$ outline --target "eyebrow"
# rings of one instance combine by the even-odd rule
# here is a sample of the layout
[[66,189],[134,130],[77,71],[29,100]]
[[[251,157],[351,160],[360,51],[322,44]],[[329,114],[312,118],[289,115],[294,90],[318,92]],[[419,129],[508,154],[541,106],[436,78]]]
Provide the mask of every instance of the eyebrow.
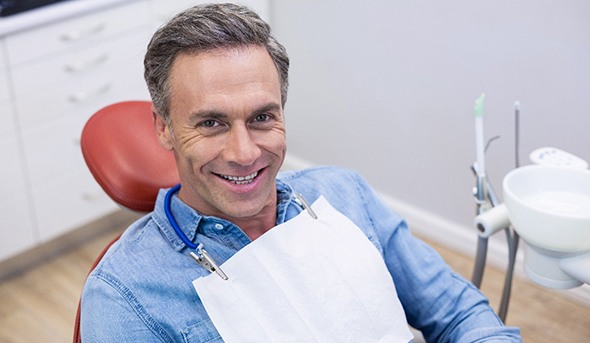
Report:
[[281,105],[277,103],[273,102],[269,103],[268,103],[260,107],[254,111],[253,112],[254,115],[262,114],[270,111],[274,111],[279,110],[280,112],[281,106]]
[[190,122],[194,122],[199,121],[199,120],[204,118],[213,119],[217,119],[222,120],[227,119],[228,115],[222,112],[213,110],[202,110],[204,111],[200,111],[190,114],[189,119]]
[[[188,119],[192,122],[198,121],[203,118],[225,120],[229,117],[227,113],[221,111],[213,110],[204,110],[191,113]],[[253,111],[252,111],[251,115],[256,115],[266,113],[266,112],[280,110],[282,105],[274,102],[270,102],[259,107]]]

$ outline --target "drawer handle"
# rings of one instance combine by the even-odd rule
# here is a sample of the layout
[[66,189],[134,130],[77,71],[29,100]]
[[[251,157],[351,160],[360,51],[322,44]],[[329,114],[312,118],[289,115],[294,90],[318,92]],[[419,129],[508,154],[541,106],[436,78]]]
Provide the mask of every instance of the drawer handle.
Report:
[[111,83],[107,83],[93,90],[79,92],[74,94],[71,94],[68,98],[68,100],[72,103],[80,103],[86,101],[91,98],[98,96],[107,92],[112,88]]
[[99,23],[99,24],[89,28],[83,29],[75,30],[62,34],[60,37],[63,42],[74,42],[97,34],[104,30],[107,26],[103,23]]
[[82,61],[78,61],[67,64],[64,68],[66,72],[73,73],[78,73],[99,65],[105,62],[108,58],[108,54],[104,54],[95,58]]

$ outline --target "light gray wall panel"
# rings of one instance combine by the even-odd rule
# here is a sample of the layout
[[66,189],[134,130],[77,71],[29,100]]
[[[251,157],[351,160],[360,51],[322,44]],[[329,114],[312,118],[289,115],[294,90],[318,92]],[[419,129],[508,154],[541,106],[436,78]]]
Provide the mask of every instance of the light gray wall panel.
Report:
[[475,180],[469,169],[475,158],[473,103],[481,92],[485,92],[485,133],[488,138],[499,135],[487,154],[488,173],[499,192],[501,179],[514,166],[514,100],[521,101],[521,160],[528,165],[528,153],[540,146],[555,146],[590,160],[590,2],[584,0],[550,1],[483,1],[479,0],[425,1],[278,0],[272,2],[272,19],[275,32],[288,49],[292,61],[290,94],[286,110],[290,153],[316,164],[335,164],[353,168],[361,172],[379,191],[448,218],[460,224],[471,225],[474,209],[471,192]]

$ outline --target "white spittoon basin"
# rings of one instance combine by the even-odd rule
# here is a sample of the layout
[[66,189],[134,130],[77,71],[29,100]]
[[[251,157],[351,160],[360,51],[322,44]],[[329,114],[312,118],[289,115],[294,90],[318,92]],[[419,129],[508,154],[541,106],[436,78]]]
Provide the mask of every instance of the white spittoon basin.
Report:
[[512,226],[525,242],[525,270],[530,278],[538,283],[547,287],[562,289],[579,286],[584,282],[588,283],[590,279],[590,170],[550,166],[533,165],[516,169],[507,174],[503,181],[504,205]]
[[581,252],[590,251],[590,171],[570,168],[532,165],[516,169],[506,175],[503,182],[504,200],[512,225],[522,238],[530,244],[548,250],[560,252]]

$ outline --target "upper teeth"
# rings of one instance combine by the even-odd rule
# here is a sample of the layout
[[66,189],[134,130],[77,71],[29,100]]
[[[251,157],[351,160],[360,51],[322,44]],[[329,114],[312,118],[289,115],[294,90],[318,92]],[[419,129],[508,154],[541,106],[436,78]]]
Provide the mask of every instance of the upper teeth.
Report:
[[239,183],[243,183],[248,182],[255,178],[258,174],[258,172],[255,172],[251,174],[246,176],[239,176],[221,175],[222,178],[235,182]]

